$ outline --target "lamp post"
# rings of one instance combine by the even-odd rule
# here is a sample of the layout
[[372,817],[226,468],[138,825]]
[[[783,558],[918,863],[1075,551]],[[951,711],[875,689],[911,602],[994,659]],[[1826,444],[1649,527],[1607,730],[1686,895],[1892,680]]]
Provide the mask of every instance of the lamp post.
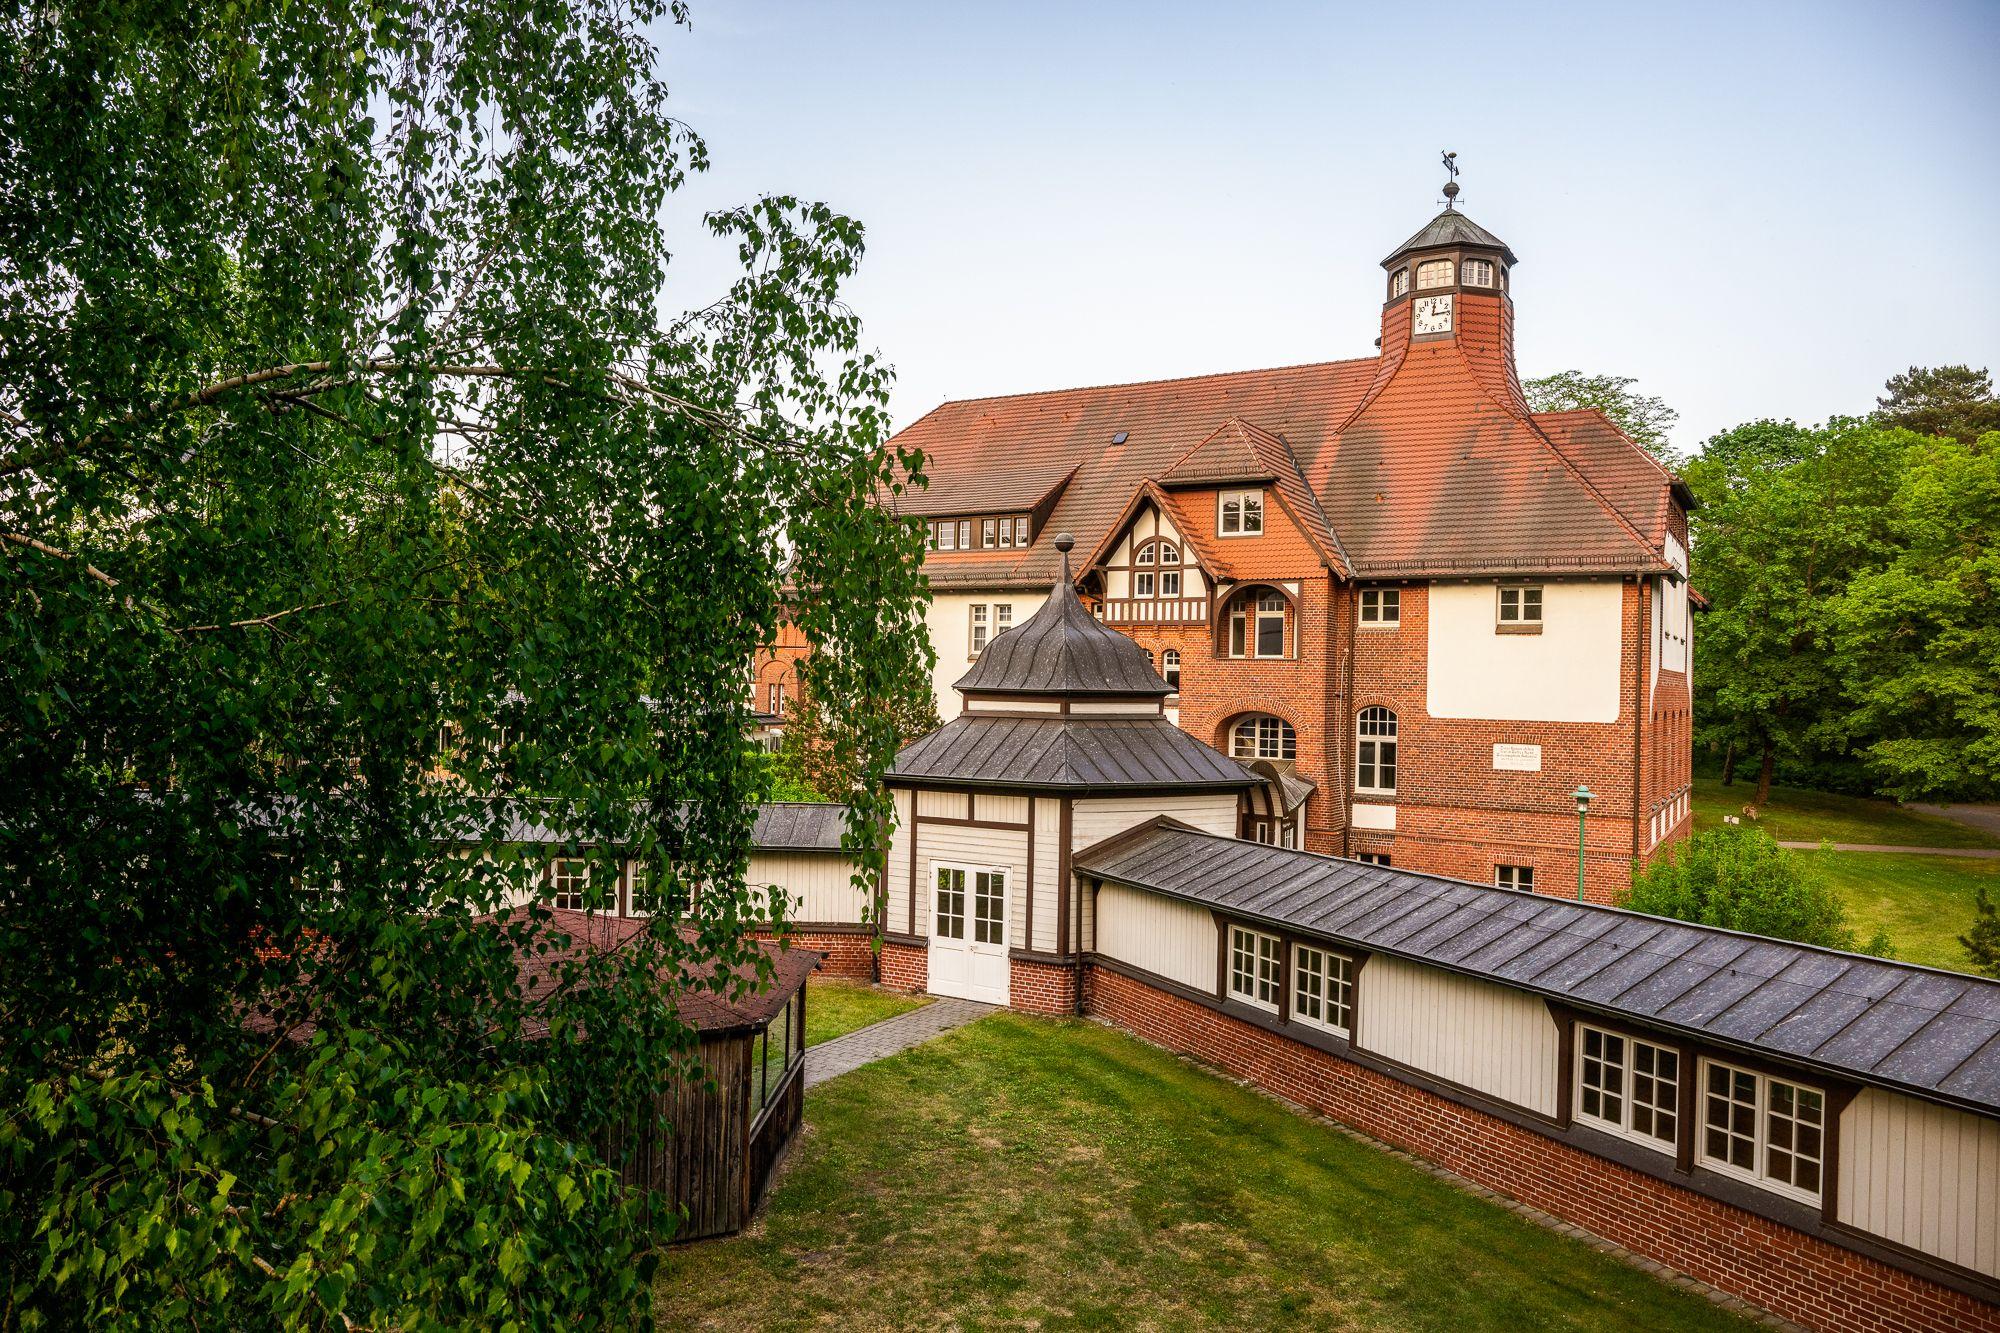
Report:
[[1580,903],[1585,900],[1585,833],[1588,808],[1595,795],[1585,785],[1581,785],[1574,793],[1578,818],[1578,844],[1577,899]]

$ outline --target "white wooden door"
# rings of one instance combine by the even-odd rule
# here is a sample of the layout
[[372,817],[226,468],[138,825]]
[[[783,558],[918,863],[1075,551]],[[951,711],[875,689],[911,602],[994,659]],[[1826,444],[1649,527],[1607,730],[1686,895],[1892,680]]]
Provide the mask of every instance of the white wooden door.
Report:
[[928,958],[928,988],[931,993],[1006,1005],[1010,988],[1006,938],[1007,876],[1005,871],[946,865],[932,866],[932,925]]

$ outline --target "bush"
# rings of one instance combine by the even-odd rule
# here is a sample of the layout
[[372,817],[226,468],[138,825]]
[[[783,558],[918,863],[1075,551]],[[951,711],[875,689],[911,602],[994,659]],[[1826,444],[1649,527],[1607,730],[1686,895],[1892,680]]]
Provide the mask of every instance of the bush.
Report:
[[[1668,856],[1639,871],[1623,905],[1634,911],[1834,949],[1857,950],[1855,934],[1847,924],[1845,907],[1815,862],[1779,846],[1767,832],[1748,827],[1712,829],[1695,834]],[[1891,953],[1886,937],[1878,933],[1863,950],[1883,957]]]

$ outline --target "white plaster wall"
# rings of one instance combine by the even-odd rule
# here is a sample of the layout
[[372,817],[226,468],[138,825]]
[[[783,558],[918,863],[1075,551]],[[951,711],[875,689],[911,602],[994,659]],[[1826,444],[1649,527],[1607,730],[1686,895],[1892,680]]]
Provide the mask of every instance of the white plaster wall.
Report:
[[1618,717],[1622,627],[1622,583],[1607,581],[1544,584],[1544,628],[1541,634],[1497,634],[1496,584],[1431,584],[1428,593],[1427,709],[1432,718],[1613,723]]
[[1013,606],[1013,626],[1022,624],[1047,601],[1047,591],[1010,591],[968,593],[955,591],[934,593],[926,615],[926,624],[937,659],[933,672],[933,690],[940,720],[948,721],[962,713],[962,698],[952,687],[970,668],[970,607],[975,603],[1007,603]]

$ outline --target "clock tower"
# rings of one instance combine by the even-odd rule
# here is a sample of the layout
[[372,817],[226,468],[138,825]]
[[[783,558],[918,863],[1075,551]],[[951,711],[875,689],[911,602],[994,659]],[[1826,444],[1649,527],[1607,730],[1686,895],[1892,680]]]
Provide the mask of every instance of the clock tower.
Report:
[[1456,209],[1457,185],[1454,180],[1445,186],[1446,208],[1382,261],[1387,277],[1381,345],[1385,363],[1398,364],[1439,344],[1452,344],[1482,371],[1496,372],[1502,382],[1493,386],[1512,399],[1520,394],[1515,370],[1510,285],[1516,256],[1505,243]]

